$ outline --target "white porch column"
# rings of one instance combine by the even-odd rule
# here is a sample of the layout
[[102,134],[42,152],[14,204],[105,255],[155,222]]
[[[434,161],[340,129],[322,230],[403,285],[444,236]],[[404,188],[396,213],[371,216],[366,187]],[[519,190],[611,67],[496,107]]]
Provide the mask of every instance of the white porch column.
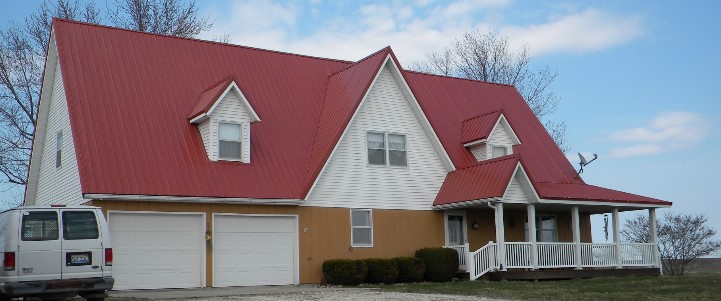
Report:
[[648,208],[649,220],[649,235],[650,241],[653,245],[653,261],[655,267],[660,267],[661,263],[659,260],[659,251],[657,243],[657,230],[656,215],[655,208]]
[[537,240],[536,217],[536,212],[534,204],[528,204],[527,206],[528,226],[529,240],[531,244],[530,259],[531,265],[534,270],[538,268],[537,245]]
[[581,246],[580,231],[580,227],[579,206],[572,206],[572,221],[573,241],[575,245],[575,259],[576,269],[582,269],[582,260],[581,253],[582,249]]
[[621,254],[621,248],[619,228],[619,212],[618,208],[613,208],[612,216],[613,228],[613,238],[615,246],[616,264],[618,269],[622,267]]
[[506,271],[506,260],[505,237],[504,221],[503,210],[503,203],[499,202],[495,205],[496,209],[496,215],[495,213],[496,221],[496,238],[498,245],[498,262],[501,267],[502,265],[502,271]]

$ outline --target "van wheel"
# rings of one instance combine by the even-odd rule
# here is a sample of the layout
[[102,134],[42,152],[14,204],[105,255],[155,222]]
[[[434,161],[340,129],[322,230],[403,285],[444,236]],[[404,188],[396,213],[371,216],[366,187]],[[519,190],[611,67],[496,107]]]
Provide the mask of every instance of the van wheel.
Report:
[[0,294],[0,301],[10,301],[11,299],[12,298],[3,294]]
[[88,298],[85,300],[90,301],[104,301],[105,298],[100,297],[98,298]]

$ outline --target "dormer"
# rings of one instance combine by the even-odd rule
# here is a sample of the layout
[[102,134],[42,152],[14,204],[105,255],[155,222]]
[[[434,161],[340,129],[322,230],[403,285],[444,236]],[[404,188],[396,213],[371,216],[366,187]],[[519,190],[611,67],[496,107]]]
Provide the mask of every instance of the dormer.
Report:
[[233,161],[249,163],[251,159],[250,148],[251,135],[250,128],[251,123],[260,121],[260,119],[240,89],[235,80],[226,79],[208,89],[199,96],[198,102],[188,117],[189,122],[198,126],[208,158],[212,161]]
[[520,144],[520,141],[502,112],[499,110],[480,115],[476,117],[465,120],[462,126],[462,144],[472,152],[477,161],[481,161],[512,154],[514,145]]

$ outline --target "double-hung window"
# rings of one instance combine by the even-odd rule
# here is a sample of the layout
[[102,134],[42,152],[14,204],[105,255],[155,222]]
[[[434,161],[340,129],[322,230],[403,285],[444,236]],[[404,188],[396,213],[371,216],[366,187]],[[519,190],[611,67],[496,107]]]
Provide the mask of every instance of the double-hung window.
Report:
[[373,247],[373,237],[372,214],[372,209],[351,209],[351,241],[353,247]]
[[401,166],[407,166],[406,136],[401,134],[395,134],[376,132],[367,132],[367,139],[368,163],[372,165]]
[[[557,230],[556,217],[553,215],[536,215],[536,224],[537,242],[557,242]],[[525,228],[525,232],[526,240],[530,239],[529,238],[528,231],[529,230],[528,221],[526,217]]]
[[219,159],[224,160],[232,160],[237,161],[242,160],[241,135],[241,124],[221,122],[218,125]]

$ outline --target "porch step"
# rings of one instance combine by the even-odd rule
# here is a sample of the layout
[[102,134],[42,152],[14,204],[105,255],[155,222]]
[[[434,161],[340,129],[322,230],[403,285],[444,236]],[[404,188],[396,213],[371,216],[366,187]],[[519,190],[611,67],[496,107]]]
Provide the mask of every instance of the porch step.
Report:
[[520,270],[498,271],[490,272],[486,274],[489,280],[497,281],[502,280],[553,280],[587,278],[610,277],[637,276],[659,276],[661,271],[657,268],[625,268],[623,269],[591,269],[577,270],[573,269],[555,270],[536,270],[524,271]]

